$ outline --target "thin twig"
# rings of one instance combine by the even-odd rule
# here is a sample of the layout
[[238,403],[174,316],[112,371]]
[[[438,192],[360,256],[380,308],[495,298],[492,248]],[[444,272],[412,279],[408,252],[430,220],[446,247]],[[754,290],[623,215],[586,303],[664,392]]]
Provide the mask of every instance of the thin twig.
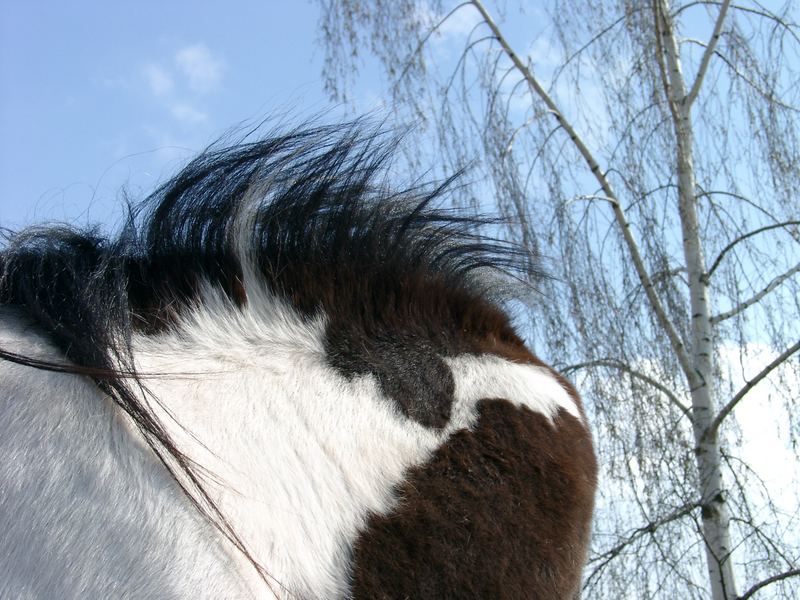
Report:
[[627,546],[643,535],[648,534],[654,534],[657,529],[669,523],[682,518],[696,509],[700,503],[693,502],[679,508],[665,516],[650,522],[631,531],[624,540],[605,552],[589,559],[588,564],[591,565],[601,561],[599,565],[593,569],[587,578],[584,587],[587,587],[592,579],[613,559]]
[[724,0],[717,18],[712,35],[706,47],[694,82],[690,91],[687,95],[684,101],[688,108],[693,104],[698,94],[708,68],[711,58],[714,53],[717,43],[721,34],[722,26],[730,4],[730,0]]
[[556,119],[587,164],[591,172],[600,185],[613,210],[615,218],[631,257],[635,269],[658,321],[668,338],[684,373],[689,381],[693,383],[697,378],[688,353],[676,329],[670,320],[650,278],[626,217],[619,201],[610,183],[591,152],[555,103],[530,70],[515,53],[480,0],[472,0],[472,3],[480,13],[506,54],[526,80],[531,88],[545,104]]
[[704,434],[704,438],[708,439],[715,436],[722,422],[734,409],[738,404],[747,394],[752,389],[774,370],[800,349],[800,339],[795,344],[788,348],[770,363],[766,366],[754,377],[745,384],[736,394],[717,414],[709,426]]
[[792,577],[800,576],[800,569],[795,568],[779,574],[774,575],[754,585],[746,592],[738,597],[736,600],[746,600],[753,596],[757,591],[766,586],[779,581]]
[[669,401],[675,405],[686,417],[691,419],[691,410],[683,404],[671,390],[653,378],[638,371],[621,361],[610,359],[599,359],[597,360],[574,364],[561,369],[562,372],[567,373],[579,370],[584,368],[599,367],[604,367],[617,369],[626,373],[632,377],[638,379],[647,383],[655,388],[665,395]]
[[421,38],[415,50],[408,58],[404,67],[396,81],[402,81],[413,63],[414,58],[419,54],[423,47],[431,36],[435,32],[455,13],[462,8],[470,3],[469,1],[465,1],[456,6],[443,17]]
[[744,234],[738,237],[732,241],[722,250],[714,261],[712,265],[708,270],[706,276],[706,281],[708,281],[713,273],[719,265],[723,257],[737,244],[751,237],[763,232],[778,228],[786,227],[792,225],[800,225],[800,221],[796,220],[791,220],[762,227]]
[[719,323],[740,313],[758,302],[782,283],[791,277],[800,270],[800,262],[786,272],[776,277],[763,289],[752,297],[747,300],[742,302],[730,310],[720,314],[711,317],[710,322],[713,324]]

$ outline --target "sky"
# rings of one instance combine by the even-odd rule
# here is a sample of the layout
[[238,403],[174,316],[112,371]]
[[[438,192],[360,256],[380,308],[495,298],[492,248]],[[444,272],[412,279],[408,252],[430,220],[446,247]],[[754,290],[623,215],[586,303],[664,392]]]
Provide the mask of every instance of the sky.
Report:
[[95,222],[112,223],[121,216],[123,186],[134,198],[141,198],[192,156],[234,126],[284,116],[293,124],[303,118],[337,110],[329,102],[322,88],[323,49],[316,43],[318,6],[306,0],[286,1],[269,0],[224,2],[173,0],[166,2],[143,0],[135,2],[0,0],[0,225],[14,229],[42,221],[67,221],[84,225]]
[[[318,41],[318,4],[310,0],[234,0],[224,3],[207,0],[104,2],[97,0],[0,0],[0,226],[14,229],[45,221],[65,221],[83,226],[98,222],[112,226],[123,214],[123,188],[133,200],[140,199],[175,172],[190,158],[231,128],[269,118],[293,125],[315,116],[342,115],[343,107],[332,104],[322,88],[324,50]],[[449,65],[459,53],[464,39],[478,19],[477,11],[461,10],[430,41],[441,64]],[[353,97],[363,113],[380,106],[381,84],[376,65],[362,65]],[[506,30],[522,41],[537,36],[542,26],[532,13],[515,25],[507,23]],[[536,56],[538,70],[548,72],[555,67],[543,37],[530,49]]]

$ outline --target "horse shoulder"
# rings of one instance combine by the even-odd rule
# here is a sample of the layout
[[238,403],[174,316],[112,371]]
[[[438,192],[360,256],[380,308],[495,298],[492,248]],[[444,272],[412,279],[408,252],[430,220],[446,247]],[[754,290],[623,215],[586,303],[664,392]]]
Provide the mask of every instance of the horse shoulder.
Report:
[[[217,539],[131,425],[87,377],[50,372],[4,361],[0,362],[0,560],[0,598],[183,597],[202,598],[245,597],[227,554],[221,550]],[[14,312],[4,308],[0,314],[0,346],[28,356],[63,364],[64,360],[37,331]]]

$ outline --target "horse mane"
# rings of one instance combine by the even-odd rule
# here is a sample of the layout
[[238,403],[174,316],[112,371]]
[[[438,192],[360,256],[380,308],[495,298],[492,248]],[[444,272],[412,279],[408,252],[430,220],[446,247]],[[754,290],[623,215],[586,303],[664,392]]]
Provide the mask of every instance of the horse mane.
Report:
[[[296,130],[286,134],[212,145],[138,205],[131,207],[125,224],[116,235],[65,226],[36,227],[5,235],[5,246],[0,254],[0,304],[14,306],[46,333],[69,363],[50,363],[2,349],[0,357],[34,367],[87,375],[130,417],[146,441],[198,509],[267,577],[205,491],[202,471],[179,450],[142,397],[149,374],[137,373],[131,352],[134,335],[149,335],[179,326],[181,316],[203,301],[202,290],[209,285],[222,291],[234,307],[250,302],[250,286],[261,285],[307,318],[323,311],[330,323],[330,362],[349,373],[368,371],[372,360],[387,362],[395,347],[372,346],[366,354],[358,348],[379,337],[387,323],[404,323],[405,347],[422,338],[440,354],[473,347],[448,333],[473,328],[516,339],[499,305],[498,279],[486,276],[491,271],[522,280],[540,274],[534,259],[522,249],[484,234],[498,222],[439,207],[454,180],[393,191],[386,175],[398,139],[358,122]],[[423,414],[418,418],[435,427],[442,423],[441,415]]]

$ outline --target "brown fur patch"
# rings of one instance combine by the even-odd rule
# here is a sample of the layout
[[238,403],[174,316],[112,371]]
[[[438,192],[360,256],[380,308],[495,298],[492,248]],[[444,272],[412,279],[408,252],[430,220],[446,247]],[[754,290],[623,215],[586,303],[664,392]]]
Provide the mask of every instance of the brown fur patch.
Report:
[[400,501],[396,510],[387,516],[373,515],[354,548],[353,598],[420,598],[565,599],[577,595],[587,547],[596,481],[596,465],[590,436],[582,424],[562,410],[553,425],[542,415],[501,400],[484,400],[479,403],[480,418],[474,430],[457,431],[433,456],[427,464],[412,469],[398,491]]
[[366,374],[374,374],[385,395],[392,399],[404,415],[427,427],[444,428],[449,421],[454,391],[454,382],[449,368],[442,358],[464,354],[513,353],[518,363],[535,361],[514,332],[506,315],[497,307],[473,290],[423,271],[413,271],[399,278],[392,274],[400,271],[400,266],[384,265],[382,269],[362,274],[343,264],[333,279],[329,273],[311,273],[290,287],[299,291],[292,296],[293,305],[304,314],[312,315],[321,307],[328,320],[325,341],[326,355],[330,364],[348,377]]

